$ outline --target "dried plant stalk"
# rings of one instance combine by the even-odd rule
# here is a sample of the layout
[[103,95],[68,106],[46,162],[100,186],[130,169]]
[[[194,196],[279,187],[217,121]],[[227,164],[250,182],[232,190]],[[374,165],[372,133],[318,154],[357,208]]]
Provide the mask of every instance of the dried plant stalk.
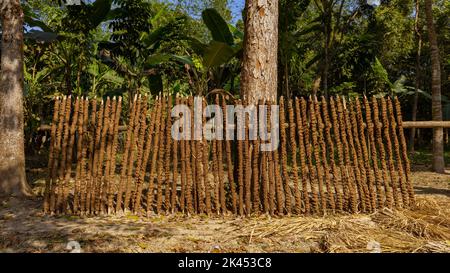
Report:
[[[194,212],[193,195],[193,186],[194,182],[193,177],[193,172],[195,172],[195,168],[193,169],[191,168],[192,164],[191,156],[194,152],[194,149],[191,149],[195,146],[191,144],[194,142],[191,140],[186,141],[185,149],[186,171],[187,178],[186,191],[187,213],[190,214]],[[189,124],[190,128],[190,139],[192,139],[193,133],[193,116],[191,115]],[[186,101],[189,107],[191,108],[192,106],[192,97],[189,97]]]
[[138,145],[141,128],[141,123],[140,121],[143,114],[141,109],[146,108],[147,103],[143,101],[140,95],[137,101],[135,117],[133,126],[134,130],[131,139],[130,155],[129,155],[127,171],[127,177],[125,190],[124,207],[124,211],[127,211],[129,208],[131,197],[131,192],[133,180],[133,167],[135,164],[135,157],[137,154]]
[[[236,187],[234,179],[233,163],[232,156],[231,147],[232,141],[230,140],[225,140],[226,149],[227,165],[227,170],[229,187],[231,190],[232,210],[234,214],[237,214],[237,200]],[[228,100],[228,96],[226,96],[222,101],[222,109],[225,116],[225,124],[229,124],[229,120],[233,119],[234,121],[234,117],[230,117],[227,112],[226,109],[226,101]]]
[[[213,183],[214,185],[212,186],[213,190],[213,195],[214,205],[217,212],[218,214],[220,211],[220,198],[219,179],[218,171],[219,159],[217,153],[218,153],[217,148],[218,140],[214,139],[211,141],[212,145],[212,163]],[[210,183],[208,179],[207,182],[206,180],[208,186],[209,186]],[[207,192],[209,191],[208,189],[209,187],[207,187]]]
[[354,156],[355,163],[357,170],[357,174],[360,178],[358,179],[359,183],[360,191],[362,191],[362,194],[360,194],[361,201],[364,202],[362,207],[364,212],[366,211],[371,212],[371,204],[369,192],[367,185],[367,180],[366,173],[364,165],[364,158],[360,155],[363,155],[360,140],[358,129],[357,119],[356,115],[355,104],[353,101],[349,101],[349,115],[350,119],[349,119],[352,129],[355,150],[356,152],[356,157]]
[[[252,175],[251,177],[252,166],[251,157],[252,151],[250,146],[249,135],[249,121],[250,120],[245,117],[244,122],[244,130],[245,134],[244,147],[244,167],[245,165],[244,174],[244,183],[245,207],[245,211],[247,215],[251,215],[251,183]],[[246,100],[244,103],[244,107],[248,107],[248,103]]]
[[[326,142],[328,146],[330,166],[333,179],[332,182],[336,196],[337,206],[338,210],[343,211],[343,192],[339,189],[339,185],[343,185],[342,176],[339,176],[339,171],[336,165],[335,158],[335,151],[333,139],[331,133],[331,129],[332,125],[330,120],[327,100],[323,96],[321,100],[322,105],[323,121],[324,125]],[[335,134],[336,139],[339,137]]]
[[167,111],[165,138],[166,138],[165,155],[165,178],[164,182],[165,182],[164,188],[165,192],[164,202],[165,212],[169,212],[171,208],[170,192],[171,193],[170,186],[171,188],[170,178],[171,150],[172,146],[171,127],[171,120],[172,100],[172,96],[167,96],[167,106],[166,113]]
[[399,133],[400,141],[402,152],[402,156],[404,163],[405,168],[406,184],[407,189],[409,198],[409,205],[412,206],[414,205],[415,201],[414,191],[412,186],[410,170],[410,164],[407,151],[407,147],[404,134],[402,123],[402,121],[403,123],[400,103],[397,97],[395,97],[395,102],[396,114],[397,122]]
[[157,170],[157,188],[156,211],[157,215],[161,212],[162,202],[162,192],[163,180],[165,175],[164,170],[164,158],[165,146],[166,142],[164,138],[165,134],[166,107],[167,105],[166,98],[162,96],[161,121],[161,122],[159,134],[160,134],[158,163]]
[[336,205],[332,185],[331,186],[329,175],[330,171],[329,166],[327,160],[327,150],[324,137],[324,133],[326,131],[325,126],[320,113],[321,111],[319,103],[315,98],[314,104],[316,117],[317,121],[318,135],[318,139],[320,147],[321,154],[322,166],[324,174],[324,180],[327,192],[324,196],[326,196],[326,200],[331,208],[332,212],[335,213]]
[[[275,147],[273,142],[271,143],[272,147],[272,154],[273,172],[276,195],[276,200],[277,208],[276,206],[277,214],[281,216],[284,212],[285,204],[284,195],[283,182],[281,178],[280,167],[281,165],[279,159],[279,147]],[[278,130],[280,129],[276,127],[276,124],[272,124],[272,118],[270,118],[271,120],[270,129],[271,127],[271,133],[275,128]],[[269,102],[269,105],[270,109],[274,102]],[[270,117],[274,114],[270,111]]]
[[95,205],[94,209],[96,214],[100,213],[100,206],[102,194],[101,190],[102,190],[103,185],[105,177],[103,167],[104,169],[104,161],[106,153],[107,136],[109,129],[111,102],[110,98],[108,97],[104,106],[102,119],[103,121],[101,134],[100,145],[99,157],[97,173],[98,181],[96,190],[95,195]]
[[[130,206],[133,212],[137,213],[140,206],[140,200],[136,204],[136,198],[141,189],[142,182],[144,177],[142,175],[142,170],[146,168],[146,161],[148,158],[146,151],[149,144],[146,145],[146,150],[144,153],[144,146],[146,137],[148,143],[149,139],[147,133],[147,114],[148,106],[147,102],[148,100],[145,96],[141,100],[141,112],[139,116],[139,133],[136,135],[137,139],[137,151],[136,156],[135,179],[135,183],[134,187],[130,185],[130,188],[135,188],[134,192],[130,192],[129,197],[129,201],[124,202],[127,204],[130,202]],[[144,157],[147,157],[145,160]]]
[[[178,153],[179,141],[174,139],[173,142],[173,156],[172,154],[173,162],[173,170],[172,179],[171,206],[171,213],[173,213],[177,211],[176,201],[177,199],[177,195],[178,175]],[[180,101],[179,102],[178,94],[175,99],[175,105],[179,105]],[[171,109],[170,108],[169,113],[171,113]],[[170,134],[169,137],[171,137]]]
[[383,98],[381,98],[381,111],[383,123],[383,128],[384,138],[386,145],[387,151],[387,155],[391,185],[393,194],[394,202],[396,208],[400,208],[400,198],[399,193],[397,187],[397,176],[395,171],[394,160],[391,141],[389,130],[390,127],[388,118],[386,100]]
[[99,182],[97,181],[101,179],[101,172],[99,169],[99,167],[101,171],[102,162],[102,139],[103,135],[102,131],[103,127],[104,111],[104,103],[105,102],[101,101],[100,109],[98,110],[97,117],[95,141],[94,150],[94,157],[92,175],[91,199],[90,206],[90,213],[95,215],[95,206],[97,199],[97,190]]
[[357,136],[354,136],[353,131],[353,123],[351,119],[351,113],[349,113],[353,111],[348,109],[345,98],[342,98],[344,106],[343,109],[343,116],[346,126],[348,138],[348,143],[350,148],[349,152],[352,157],[352,169],[355,176],[355,180],[359,198],[361,210],[364,212],[366,211],[366,204],[367,204],[364,190],[363,185],[359,162],[357,149],[355,144]]
[[[220,201],[221,211],[223,214],[227,212],[226,205],[226,197],[224,180],[223,159],[223,146],[224,140],[219,140],[217,141],[218,159],[218,164],[219,170],[218,168],[219,182],[219,189]],[[221,132],[223,136],[223,123],[220,123],[216,128],[216,130]],[[216,95],[216,97],[215,101],[216,105],[221,105],[220,100],[218,95]],[[222,114],[223,116],[223,111]]]
[[57,209],[56,204],[57,193],[58,183],[59,165],[61,165],[60,156],[62,144],[62,138],[64,126],[65,113],[66,113],[67,97],[64,96],[61,102],[58,115],[59,115],[59,121],[56,132],[56,138],[55,145],[54,149],[55,159],[53,163],[53,173],[51,174],[53,183],[51,184],[50,193],[50,212],[51,214],[55,213]]
[[312,137],[313,147],[313,154],[317,171],[317,179],[319,194],[320,203],[323,215],[324,213],[325,215],[327,206],[326,203],[327,198],[324,193],[323,184],[324,175],[322,167],[323,167],[320,157],[320,151],[317,128],[318,124],[317,117],[315,109],[316,99],[312,100],[311,97],[309,101],[310,117],[310,121]]
[[[348,204],[349,204],[352,197],[352,195],[350,192],[349,178],[347,174],[347,170],[344,161],[344,152],[343,145],[341,139],[341,131],[340,124],[338,121],[339,118],[337,114],[336,105],[335,101],[333,97],[330,98],[331,119],[333,130],[334,137],[336,144],[336,149],[338,157],[339,170],[338,172],[340,179],[339,181],[342,189],[342,210],[346,209]],[[337,182],[334,183],[337,184]]]
[[113,209],[113,200],[116,187],[116,177],[115,173],[116,167],[116,159],[118,147],[119,125],[121,113],[122,105],[122,99],[123,98],[119,97],[115,105],[114,109],[113,125],[112,123],[113,129],[113,136],[110,154],[110,166],[108,175],[107,196],[107,213],[110,214]]
[[[180,142],[180,149],[181,171],[181,183],[180,204],[180,209],[184,214],[186,211],[186,203],[187,197],[186,199],[187,177],[187,171],[186,166],[187,162],[186,157],[186,146],[187,141],[183,138]],[[178,102],[177,100],[177,105],[183,104],[185,106],[186,102],[184,98],[179,98]],[[186,129],[185,118],[187,117],[182,117],[181,120],[181,124],[182,128]],[[182,133],[185,134],[185,132]]]
[[288,163],[286,145],[287,147],[286,126],[288,126],[285,120],[285,110],[284,97],[282,96],[279,101],[279,113],[281,144],[280,142],[281,148],[281,165],[284,184],[285,202],[285,206],[287,214],[290,215],[292,211],[292,194],[289,183],[290,183],[289,175],[287,167]]
[[363,160],[366,178],[368,183],[368,195],[370,199],[370,205],[372,209],[371,211],[375,210],[377,206],[377,198],[375,189],[374,185],[375,183],[375,179],[372,171],[370,165],[370,161],[367,142],[366,141],[366,136],[364,128],[364,123],[362,111],[361,106],[359,99],[356,99],[355,104],[356,102],[356,113],[358,120],[357,122],[359,130],[360,141],[362,149],[363,155]]
[[261,165],[260,169],[262,174],[262,182],[261,182],[263,202],[263,210],[266,214],[270,212],[269,198],[268,193],[269,195],[269,187],[268,182],[269,184],[269,179],[268,170],[270,167],[268,164],[268,152],[264,151],[263,150],[261,157]]
[[367,132],[370,146],[369,147],[371,153],[372,165],[373,171],[375,175],[375,184],[377,201],[378,205],[375,207],[379,208],[383,207],[384,202],[383,198],[382,183],[383,178],[378,165],[378,158],[377,154],[375,137],[374,132],[374,125],[372,121],[372,111],[368,99],[364,96],[364,103],[366,115]]
[[304,213],[310,214],[310,204],[308,186],[308,178],[309,174],[306,160],[305,147],[304,127],[303,126],[304,124],[302,118],[302,106],[299,99],[295,98],[296,117],[296,121],[299,143],[299,153],[301,173],[302,193],[302,200],[304,209]]
[[[157,169],[157,163],[158,155],[160,144],[163,140],[160,140],[162,137],[160,133],[161,127],[163,127],[162,121],[163,105],[163,98],[159,97],[156,101],[156,112],[155,125],[153,137],[154,141],[152,151],[152,158],[150,167],[149,182],[147,194],[147,199],[146,212],[148,216],[152,209],[154,194],[154,182]],[[137,198],[136,205],[140,204],[140,200],[141,199]]]
[[[276,208],[275,204],[276,194],[276,179],[275,175],[274,156],[274,150],[272,146],[270,150],[271,151],[265,152],[267,153],[268,173],[269,177],[268,178],[268,184],[269,206],[269,211],[270,215],[274,215]],[[267,114],[267,125],[268,131],[272,132],[271,111],[268,110],[266,114]],[[266,102],[266,106],[270,109],[271,109],[271,104],[270,102]]]
[[292,99],[289,99],[288,103],[289,135],[289,142],[291,147],[292,157],[292,170],[294,181],[294,192],[295,206],[295,210],[296,214],[301,214],[301,201],[300,184],[298,174],[297,154],[296,131],[296,126],[294,118],[294,114],[293,103]]
[[[238,205],[239,203],[239,215],[243,215],[244,213],[244,142],[243,140],[239,140],[237,141],[238,145],[238,184],[239,200]],[[241,99],[240,101],[239,99],[237,105],[242,105]]]
[[122,154],[121,171],[119,185],[117,197],[116,208],[116,212],[122,211],[122,203],[123,195],[127,178],[127,169],[130,150],[132,143],[132,137],[136,115],[137,109],[137,95],[135,95],[132,102],[131,107],[129,114],[129,123],[127,127],[126,138],[125,146],[123,156]]
[[80,106],[80,101],[77,97],[75,100],[72,121],[70,128],[69,135],[69,142],[68,146],[66,166],[67,170],[65,175],[63,187],[63,212],[66,213],[68,212],[68,186],[70,182],[71,178],[71,169],[73,153],[74,146],[75,142],[75,138],[77,129]]
[[[209,145],[204,137],[202,141],[201,139],[198,144],[200,149],[199,151],[199,157],[203,161],[198,165],[202,168],[199,169],[199,175],[201,176],[200,181],[201,182],[200,187],[201,189],[199,198],[205,199],[205,204],[206,212],[209,216],[212,212],[211,203],[211,192],[216,190],[215,189],[216,182],[213,187],[209,182],[208,175],[209,149]],[[201,122],[202,126],[198,130],[202,130],[203,126],[206,122],[206,118],[203,114]],[[206,101],[204,97],[202,97],[202,109],[205,109],[206,105]],[[218,195],[215,195],[215,204],[218,205]],[[213,158],[214,161],[215,154]],[[216,168],[217,170],[217,165]]]
[[145,147],[142,153],[142,158],[140,164],[138,161],[138,166],[136,169],[137,174],[136,175],[136,184],[134,194],[131,201],[132,205],[133,212],[136,214],[140,214],[142,193],[143,183],[144,185],[145,176],[147,168],[147,164],[149,159],[154,137],[157,111],[159,111],[157,105],[158,97],[154,106],[150,114],[150,121],[147,134],[142,137],[140,141],[145,142]]
[[[56,213],[60,213],[63,205],[65,181],[65,174],[67,170],[67,149],[69,138],[70,123],[71,103],[71,95],[65,101],[66,105],[65,110],[63,122],[64,125],[61,154],[62,156],[59,172],[59,181],[57,189],[58,189],[57,195],[56,206]],[[70,170],[70,165],[69,168]]]
[[77,161],[76,168],[76,173],[74,185],[73,214],[77,214],[80,207],[80,198],[81,180],[82,160],[83,138],[83,131],[84,111],[85,99],[81,96],[79,104],[78,118],[77,129],[77,143],[76,150],[77,148],[76,157],[77,155],[76,163]]
[[87,159],[87,163],[86,182],[86,190],[84,194],[85,197],[82,205],[83,207],[83,214],[89,214],[90,208],[91,197],[92,179],[93,166],[95,147],[95,131],[96,127],[95,126],[97,118],[96,119],[97,111],[97,101],[95,98],[91,100],[91,120],[88,129],[87,137],[89,140],[89,145]]
[[388,208],[392,208],[394,202],[393,199],[393,195],[391,187],[389,185],[388,174],[386,160],[386,156],[383,142],[382,133],[382,125],[379,119],[379,111],[377,99],[373,96],[372,101],[374,120],[376,132],[376,138],[378,146],[378,151],[380,155],[380,160],[382,168],[382,175],[384,183],[384,187],[386,194],[386,201]]
[[[260,213],[261,209],[260,190],[260,179],[263,179],[259,169],[261,164],[260,149],[260,140],[258,136],[252,142],[253,149],[252,160],[252,178],[253,202],[252,207],[254,213]],[[262,100],[260,100],[257,105],[254,106],[256,111],[258,112],[258,106],[263,104]],[[258,124],[253,124],[253,129],[258,131]],[[261,170],[262,173],[265,170]]]
[[[304,129],[304,139],[306,150],[307,157],[308,161],[308,165],[310,177],[310,184],[312,199],[312,204],[314,208],[315,213],[320,213],[320,208],[319,197],[315,183],[315,178],[319,179],[319,172],[316,168],[313,163],[313,158],[312,145],[310,141],[309,126],[308,127],[307,110],[308,106],[306,100],[301,98],[302,121],[302,125]],[[312,128],[313,111],[310,110],[311,118],[310,122]],[[309,195],[306,197],[309,198]]]
[[80,197],[80,214],[85,214],[86,203],[86,199],[88,183],[88,173],[86,167],[87,162],[88,164],[88,155],[89,133],[88,125],[89,119],[89,99],[86,98],[84,101],[83,122],[83,132],[82,139],[83,145],[82,149],[81,170],[81,174]]
[[[345,162],[344,172],[348,182],[347,185],[349,190],[350,196],[350,205],[352,213],[356,213],[358,205],[357,200],[357,191],[355,188],[355,182],[354,173],[349,171],[349,168],[351,168],[350,153],[350,149],[348,141],[349,135],[347,138],[347,130],[348,132],[347,124],[342,103],[340,98],[336,98],[337,113],[336,118],[339,119],[339,124],[341,139],[343,146],[343,155]],[[333,116],[333,121],[335,118]],[[335,122],[337,125],[337,120]]]
[[57,147],[54,147],[57,145],[56,134],[59,115],[59,110],[61,105],[61,101],[58,96],[54,100],[54,104],[52,121],[51,130],[51,135],[50,133],[51,141],[49,151],[48,172],[48,176],[46,179],[44,195],[44,213],[46,214],[50,212],[50,199],[52,184],[55,183],[55,171],[54,162],[57,161],[57,157],[58,155],[54,153],[57,151]]
[[400,150],[400,146],[396,131],[397,127],[393,106],[391,99],[388,97],[387,102],[388,109],[391,128],[391,132],[394,143],[394,150],[396,159],[398,176],[398,182],[399,182],[402,199],[402,203],[403,207],[409,207],[409,197],[403,170],[402,156]]
[[107,197],[110,180],[111,176],[110,177],[111,161],[111,156],[113,143],[114,127],[114,120],[116,108],[116,98],[114,97],[107,105],[109,113],[107,116],[105,113],[105,124],[107,131],[105,141],[106,141],[105,156],[105,167],[103,175],[103,181],[101,189],[101,195],[99,205],[99,210],[98,208],[99,213],[105,213],[105,203],[107,206]]

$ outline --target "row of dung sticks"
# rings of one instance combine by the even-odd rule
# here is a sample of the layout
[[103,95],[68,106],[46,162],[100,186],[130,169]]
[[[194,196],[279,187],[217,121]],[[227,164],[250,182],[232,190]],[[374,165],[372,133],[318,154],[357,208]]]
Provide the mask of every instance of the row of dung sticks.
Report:
[[[94,214],[132,212],[137,214],[168,213],[182,212],[188,214],[200,213],[245,215],[267,213],[272,215],[295,214],[322,214],[338,212],[371,212],[382,207],[405,208],[414,205],[414,198],[399,101],[388,98],[356,99],[332,98],[279,100],[280,146],[273,151],[259,151],[261,140],[248,140],[248,119],[245,124],[246,140],[174,140],[171,136],[171,127],[174,121],[170,114],[173,104],[183,104],[193,109],[194,97],[160,97],[150,103],[147,97],[135,97],[130,106],[128,120],[121,115],[122,98],[104,100],[64,97],[55,100],[49,160],[49,174],[45,189],[44,212],[52,214]],[[217,95],[212,101],[224,110],[224,123],[214,129],[222,131],[229,118],[225,110],[227,97]],[[120,134],[120,120],[127,125],[126,134]],[[235,105],[247,104],[238,100]],[[270,110],[266,118],[270,122]],[[207,103],[203,97],[203,107]]]

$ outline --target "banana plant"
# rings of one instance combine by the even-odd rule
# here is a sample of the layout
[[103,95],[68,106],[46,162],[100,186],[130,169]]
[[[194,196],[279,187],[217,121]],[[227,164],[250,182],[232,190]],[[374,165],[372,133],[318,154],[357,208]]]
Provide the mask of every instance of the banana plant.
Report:
[[[195,54],[199,56],[201,60],[195,67],[191,67],[191,72],[196,81],[202,81],[203,76],[199,75],[200,73],[207,74],[208,89],[223,89],[227,82],[231,82],[232,90],[234,85],[234,79],[239,73],[240,61],[242,57],[243,45],[243,33],[235,27],[227,23],[216,10],[212,8],[207,8],[202,13],[202,19],[211,34],[212,40],[206,44],[193,37],[188,38],[189,43]],[[203,93],[204,90],[197,90],[198,93]]]
[[119,86],[124,83],[124,79],[118,75],[115,71],[107,67],[99,61],[94,59],[88,66],[87,71],[91,78],[90,96],[94,96],[98,95],[102,97],[106,95],[109,90],[104,87]]

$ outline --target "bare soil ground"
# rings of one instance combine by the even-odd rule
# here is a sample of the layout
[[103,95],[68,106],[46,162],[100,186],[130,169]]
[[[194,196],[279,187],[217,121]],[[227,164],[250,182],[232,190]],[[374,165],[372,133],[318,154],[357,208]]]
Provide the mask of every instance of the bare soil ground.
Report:
[[[278,218],[263,216],[250,218],[193,216],[173,215],[148,218],[141,218],[132,215],[83,218],[77,217],[53,217],[42,215],[41,199],[23,201],[13,198],[0,200],[0,252],[72,252],[79,244],[81,252],[381,252],[450,252],[450,170],[445,174],[435,174],[418,168],[414,168],[413,180],[417,198],[417,205],[414,210],[392,211],[385,209],[372,214],[342,215],[330,215],[322,217],[288,217]],[[37,169],[28,173],[34,183],[36,191],[42,185],[41,172]]]

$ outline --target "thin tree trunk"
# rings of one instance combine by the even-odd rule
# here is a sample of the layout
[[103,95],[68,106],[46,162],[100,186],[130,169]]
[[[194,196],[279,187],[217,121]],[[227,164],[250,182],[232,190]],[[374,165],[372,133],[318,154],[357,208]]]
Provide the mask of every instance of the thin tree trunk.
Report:
[[24,136],[23,127],[23,29],[23,25],[24,15],[19,0],[3,0],[0,6],[0,13],[2,28],[1,69],[0,92],[0,195],[4,195],[27,196],[31,195],[31,190],[26,181],[25,168]]
[[241,77],[241,93],[244,99],[251,103],[255,104],[260,100],[275,101],[277,96],[277,80],[278,76],[277,71],[278,37],[278,0],[264,0],[260,1],[250,0],[246,0],[245,36],[244,41],[244,53]]
[[[415,24],[414,29],[415,27],[415,33],[417,41],[416,63],[415,68],[415,90],[413,103],[412,110],[412,121],[416,121],[417,117],[418,99],[420,83],[421,63],[420,61],[422,44],[422,37],[419,26],[420,3],[419,0],[415,0]],[[409,147],[409,152],[414,154],[415,142],[416,128],[411,128],[410,134]]]
[[[442,121],[441,90],[441,80],[440,59],[437,38],[433,21],[432,6],[432,0],[425,0],[425,9],[428,32],[428,36],[431,50],[432,86],[432,119],[436,121]],[[433,128],[433,171],[444,174],[445,170],[443,139],[443,128]]]

